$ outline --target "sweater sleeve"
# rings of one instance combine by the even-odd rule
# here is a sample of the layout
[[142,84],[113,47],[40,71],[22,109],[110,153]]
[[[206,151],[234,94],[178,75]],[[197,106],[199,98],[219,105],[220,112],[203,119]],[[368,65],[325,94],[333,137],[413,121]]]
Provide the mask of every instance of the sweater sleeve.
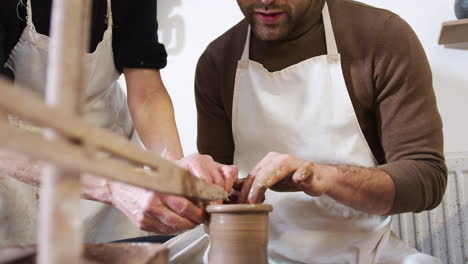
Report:
[[443,143],[442,122],[437,107],[432,81],[432,75],[426,55],[416,35],[408,24],[396,15],[392,15],[387,21],[379,39],[374,62],[374,78],[376,90],[376,112],[379,135],[387,163],[379,167],[390,175],[396,185],[396,195],[390,215],[407,212],[419,212],[435,208],[442,200],[447,185],[447,172],[443,152]]
[[197,145],[200,153],[210,155],[218,162],[225,164],[233,164],[234,143],[231,126],[231,122],[225,108],[224,109],[220,93],[221,88],[220,86],[219,73],[212,60],[209,55],[209,47],[200,58],[197,67],[195,81],[195,91],[198,119],[198,130]]

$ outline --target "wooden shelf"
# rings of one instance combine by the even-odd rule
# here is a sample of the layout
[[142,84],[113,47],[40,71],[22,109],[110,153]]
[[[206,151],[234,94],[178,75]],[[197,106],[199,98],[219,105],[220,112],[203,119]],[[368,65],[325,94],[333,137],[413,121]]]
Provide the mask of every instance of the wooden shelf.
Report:
[[460,20],[451,21],[443,23],[442,28],[440,35],[439,42],[440,45],[444,45],[459,44],[468,43],[468,19],[462,19]]

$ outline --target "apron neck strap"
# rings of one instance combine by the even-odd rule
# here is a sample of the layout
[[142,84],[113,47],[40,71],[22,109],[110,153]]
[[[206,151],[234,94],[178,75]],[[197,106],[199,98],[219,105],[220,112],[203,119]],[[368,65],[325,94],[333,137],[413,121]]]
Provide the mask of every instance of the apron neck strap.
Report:
[[247,30],[247,35],[245,44],[243,53],[241,59],[242,60],[247,60],[249,59],[250,49],[250,45],[251,31],[251,27],[249,23]]
[[325,35],[327,50],[327,54],[330,55],[335,55],[339,54],[333,29],[329,10],[327,3],[327,1],[325,1],[325,3],[324,7],[322,11],[322,14],[324,26]]
[[107,28],[108,30],[112,30],[113,22],[112,8],[111,4],[111,0],[107,0],[107,24],[108,24]]
[[[324,26],[326,43],[327,49],[327,54],[330,55],[335,55],[339,54],[333,29],[330,15],[328,6],[326,0],[325,3],[322,13]],[[247,35],[243,53],[241,59],[242,60],[247,60],[249,59],[250,49],[251,31],[251,27],[249,24],[247,31]]]
[[[31,0],[27,0],[26,7],[27,13],[26,17],[27,21],[27,26],[28,26],[35,30],[35,28],[33,22],[32,13]],[[23,4],[23,0],[21,0],[19,4]]]

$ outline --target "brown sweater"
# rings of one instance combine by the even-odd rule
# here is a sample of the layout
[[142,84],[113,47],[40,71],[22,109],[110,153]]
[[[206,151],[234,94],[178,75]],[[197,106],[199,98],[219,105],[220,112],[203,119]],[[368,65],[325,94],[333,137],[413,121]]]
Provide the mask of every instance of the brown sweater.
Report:
[[[432,76],[426,55],[417,37],[408,24],[399,17],[391,12],[348,0],[328,0],[333,25],[339,51],[342,56],[342,66],[346,84],[357,116],[365,137],[382,169],[390,175],[396,185],[396,197],[390,214],[409,212],[418,212],[436,207],[443,197],[447,180],[447,170],[444,162],[442,124],[438,111],[432,84]],[[210,44],[199,60],[196,73],[195,90],[198,114],[198,148],[201,153],[212,155],[218,162],[229,164],[233,163],[234,144],[231,126],[232,100],[236,68],[246,42],[247,22],[243,20]],[[309,11],[307,23],[289,39],[284,41],[267,42],[257,39],[252,35],[250,58],[262,64],[270,71],[277,71],[312,57],[326,54],[325,36],[321,14],[324,0],[316,0],[318,4]]]

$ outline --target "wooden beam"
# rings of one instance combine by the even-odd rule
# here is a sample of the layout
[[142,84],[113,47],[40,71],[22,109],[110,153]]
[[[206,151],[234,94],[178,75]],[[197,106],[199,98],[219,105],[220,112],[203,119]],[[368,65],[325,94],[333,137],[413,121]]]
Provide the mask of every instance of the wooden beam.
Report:
[[[93,126],[84,120],[80,118],[64,113],[58,109],[53,109],[45,105],[35,94],[17,86],[15,89],[10,82],[0,79],[0,108],[25,120],[31,121],[40,126],[52,128],[64,135],[83,143],[86,149],[86,145],[93,146],[91,151],[101,150],[129,161],[132,163],[150,167],[153,172],[160,175],[161,182],[165,181],[169,182],[173,180],[178,181],[187,182],[186,184],[194,186],[195,190],[184,192],[174,191],[175,194],[208,200],[220,200],[225,198],[227,194],[218,187],[201,181],[176,165],[142,149],[138,146],[127,139],[116,135],[104,129]],[[132,180],[132,176],[128,175],[117,180],[110,175],[110,179],[122,181],[128,183]],[[137,185],[160,192],[164,192],[164,187],[152,187]],[[171,187],[166,191],[169,193],[176,187]],[[47,160],[39,156],[34,156],[36,159]],[[23,104],[17,104],[20,100]],[[100,176],[106,177],[106,175],[100,174]],[[68,154],[62,153],[63,157]]]
[[0,124],[0,148],[4,150],[21,154],[36,160],[45,161],[52,163],[61,168],[70,171],[77,171],[86,172],[104,177],[114,181],[118,181],[137,186],[150,190],[163,193],[198,198],[205,200],[221,200],[227,198],[227,194],[221,187],[207,183],[206,182],[191,175],[187,172],[174,165],[168,166],[160,166],[160,169],[156,171],[147,170],[110,158],[103,158],[92,152],[88,152],[85,148],[62,141],[49,141],[41,136],[7,124]]
[[[127,139],[116,135],[105,129],[94,126],[88,122],[78,117],[66,113],[57,107],[52,108],[45,105],[36,94],[18,86],[14,88],[10,82],[0,79],[0,109],[24,119],[32,122],[39,126],[51,128],[70,138],[83,143],[99,150],[103,150],[134,163],[147,166],[158,171],[159,166],[170,166],[174,164],[142,149],[138,146]],[[18,104],[21,100],[22,104]]]
[[[90,11],[85,9],[90,9],[90,0],[54,0],[52,5],[50,39],[49,46],[47,80],[45,98],[47,104],[53,107],[60,107],[60,110],[72,116],[79,114],[85,91],[84,56],[88,42]],[[79,172],[63,170],[57,167],[52,162],[44,165],[42,174],[40,194],[39,249],[38,260],[39,264],[58,264],[62,263],[79,264],[83,250],[82,245],[81,219],[80,204],[81,190]],[[43,135],[50,140],[58,142],[64,142],[69,139],[63,137],[54,130],[46,130]],[[44,65],[31,65],[31,67],[44,67]]]

